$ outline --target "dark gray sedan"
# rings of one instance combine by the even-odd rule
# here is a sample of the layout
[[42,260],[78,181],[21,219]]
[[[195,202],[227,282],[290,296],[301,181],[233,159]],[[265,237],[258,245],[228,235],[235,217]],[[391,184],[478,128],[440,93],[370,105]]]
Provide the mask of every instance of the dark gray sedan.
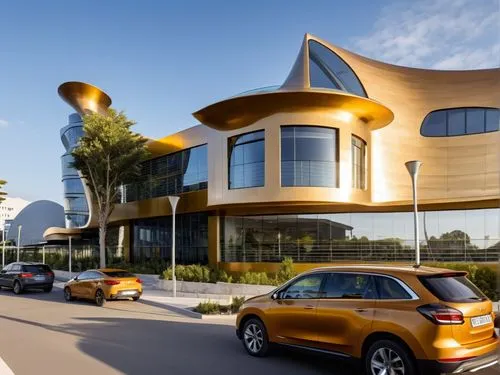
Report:
[[16,262],[8,265],[0,272],[0,288],[3,287],[11,288],[15,294],[19,294],[28,289],[41,289],[45,292],[51,292],[54,280],[54,274],[48,265],[38,263],[20,262]]

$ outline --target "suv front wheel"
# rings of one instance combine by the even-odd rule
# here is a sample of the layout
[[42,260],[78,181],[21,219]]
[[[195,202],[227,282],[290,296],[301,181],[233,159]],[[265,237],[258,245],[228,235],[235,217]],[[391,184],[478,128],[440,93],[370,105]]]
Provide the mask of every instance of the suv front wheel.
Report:
[[416,371],[414,363],[408,351],[401,345],[395,341],[387,340],[379,340],[371,345],[367,353],[365,360],[366,375],[415,375]]
[[250,355],[258,357],[262,357],[266,355],[268,351],[269,347],[269,343],[268,338],[267,331],[262,321],[255,318],[251,318],[244,324],[242,332],[242,341],[245,348]]

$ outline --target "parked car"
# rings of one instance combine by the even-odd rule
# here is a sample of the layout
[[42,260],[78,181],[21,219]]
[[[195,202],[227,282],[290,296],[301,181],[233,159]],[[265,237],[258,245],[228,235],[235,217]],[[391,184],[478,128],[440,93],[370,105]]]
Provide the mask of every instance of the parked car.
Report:
[[321,268],[301,274],[269,294],[246,300],[237,317],[236,332],[248,353],[253,356],[263,356],[267,354],[271,344],[276,344],[330,354],[342,358],[359,360],[368,375],[394,374],[399,375],[458,373],[473,371],[495,365],[498,361],[497,352],[499,345],[493,322],[492,302],[473,284],[466,278],[466,273],[426,267],[380,266],[359,266]]
[[0,272],[0,288],[3,287],[11,288],[15,294],[21,294],[24,290],[41,289],[47,293],[52,291],[54,279],[54,274],[48,265],[39,263],[23,262],[15,262],[4,267]]
[[107,300],[124,299],[132,299],[136,302],[142,294],[142,280],[135,275],[125,270],[117,269],[99,269],[95,270],[89,270],[82,273],[67,282],[64,287],[64,298],[68,301],[78,298],[93,300],[99,306],[103,306]]

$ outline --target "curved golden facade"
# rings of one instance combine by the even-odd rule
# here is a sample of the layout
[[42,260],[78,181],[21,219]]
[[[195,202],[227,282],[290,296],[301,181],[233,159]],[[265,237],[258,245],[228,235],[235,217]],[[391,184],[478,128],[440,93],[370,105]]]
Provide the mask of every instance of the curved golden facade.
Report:
[[[244,263],[220,263],[220,220],[227,215],[265,215],[323,213],[399,212],[412,210],[412,186],[404,163],[409,160],[423,161],[418,182],[419,209],[424,210],[455,210],[497,208],[500,204],[500,132],[449,137],[424,137],[419,132],[426,114],[439,109],[469,107],[498,108],[498,80],[500,69],[461,71],[440,71],[410,68],[383,63],[360,56],[307,34],[294,65],[283,85],[273,91],[248,92],[210,105],[192,114],[203,124],[147,144],[154,158],[204,144],[208,150],[208,188],[196,192],[182,193],[178,213],[208,212],[208,262],[231,271],[276,269],[276,264]],[[338,186],[334,187],[281,186],[281,126],[311,126],[337,129]],[[229,189],[229,138],[255,131],[264,131],[264,186]],[[337,55],[356,74],[367,97],[342,90],[324,89],[312,86],[310,75],[309,41],[315,41]],[[166,216],[171,214],[167,198],[162,196],[117,205],[111,217],[111,223],[131,225],[133,219]],[[353,187],[352,135],[366,142],[366,186],[362,189]],[[81,99],[67,99],[72,103],[82,103]]]
[[80,114],[85,114],[86,111],[98,112],[99,113],[104,114],[112,102],[111,98],[103,91],[97,87],[87,83],[81,82],[67,82],[59,85],[58,92],[60,97]]

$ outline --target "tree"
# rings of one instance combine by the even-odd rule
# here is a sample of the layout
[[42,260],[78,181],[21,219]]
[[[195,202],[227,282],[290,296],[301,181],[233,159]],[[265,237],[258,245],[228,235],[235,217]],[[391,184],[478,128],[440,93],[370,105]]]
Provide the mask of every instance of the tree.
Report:
[[6,199],[3,197],[7,195],[7,193],[6,192],[2,192],[1,190],[3,187],[7,182],[5,180],[1,180],[0,178],[0,202],[1,202]]
[[106,264],[106,236],[109,219],[120,194],[119,189],[120,185],[130,183],[136,180],[140,174],[141,164],[149,155],[145,145],[146,139],[130,130],[135,122],[128,119],[123,112],[118,112],[113,109],[108,109],[107,113],[103,114],[95,113],[88,113],[83,116],[83,125],[84,135],[80,138],[79,143],[72,153],[74,159],[73,166],[80,171],[92,194],[94,202],[97,206],[98,216],[100,255],[100,267],[104,268]]

